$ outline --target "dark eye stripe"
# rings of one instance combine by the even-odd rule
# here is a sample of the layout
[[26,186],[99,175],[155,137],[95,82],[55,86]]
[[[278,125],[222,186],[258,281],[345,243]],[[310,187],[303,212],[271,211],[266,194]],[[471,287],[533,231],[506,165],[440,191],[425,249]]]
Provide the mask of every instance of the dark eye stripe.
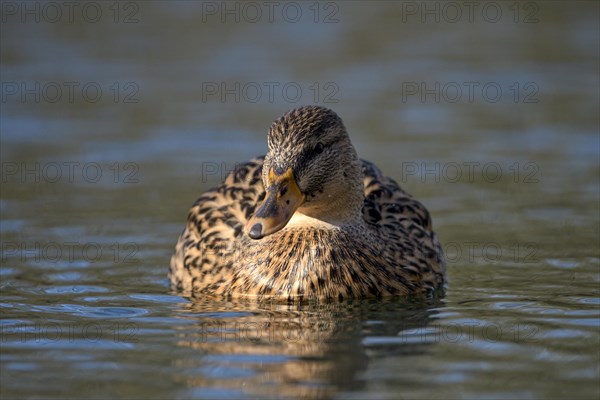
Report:
[[299,156],[297,165],[302,169],[306,164],[311,162],[317,155],[323,152],[326,146],[320,142],[314,147],[309,149],[304,150]]

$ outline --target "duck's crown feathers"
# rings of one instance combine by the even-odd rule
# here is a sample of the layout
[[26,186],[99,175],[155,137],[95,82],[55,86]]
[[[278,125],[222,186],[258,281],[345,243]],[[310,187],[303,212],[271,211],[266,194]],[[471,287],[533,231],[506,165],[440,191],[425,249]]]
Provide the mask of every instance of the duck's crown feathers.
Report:
[[342,121],[338,115],[333,111],[325,107],[311,105],[313,106],[304,106],[288,111],[281,117],[273,122],[270,128],[268,138],[269,150],[276,146],[296,146],[300,143],[312,140],[319,140],[332,131],[332,128],[340,128],[335,130],[345,133],[345,129]]

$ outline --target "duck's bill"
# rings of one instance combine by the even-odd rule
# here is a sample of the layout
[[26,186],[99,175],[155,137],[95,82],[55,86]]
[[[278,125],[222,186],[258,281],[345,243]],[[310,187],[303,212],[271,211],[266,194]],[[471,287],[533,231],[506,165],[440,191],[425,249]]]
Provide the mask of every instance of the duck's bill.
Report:
[[269,173],[268,180],[269,180],[265,198],[255,213],[248,221],[245,228],[246,232],[251,239],[260,239],[276,232],[283,228],[289,221],[296,210],[304,201],[304,196],[300,190],[294,178],[291,168],[281,175],[276,175],[272,169]]

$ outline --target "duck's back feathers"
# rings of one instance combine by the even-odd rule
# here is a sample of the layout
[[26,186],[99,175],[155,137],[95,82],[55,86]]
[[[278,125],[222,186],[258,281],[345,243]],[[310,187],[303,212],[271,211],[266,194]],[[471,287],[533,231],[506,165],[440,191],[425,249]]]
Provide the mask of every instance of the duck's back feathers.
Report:
[[238,164],[221,185],[202,194],[193,205],[188,214],[187,224],[178,241],[175,253],[171,260],[169,276],[172,285],[179,290],[190,291],[206,285],[208,289],[224,285],[230,277],[233,266],[231,252],[238,251],[244,238],[243,228],[246,222],[254,212],[256,206],[266,196],[261,179],[262,168],[264,157],[258,157],[242,164]]
[[406,192],[392,179],[384,175],[379,168],[369,161],[362,160],[363,167],[365,200],[363,206],[363,216],[365,220],[376,232],[375,236],[386,243],[387,254],[390,262],[418,277],[419,286],[432,289],[442,286],[444,282],[445,266],[442,247],[433,230],[429,212],[421,203]]

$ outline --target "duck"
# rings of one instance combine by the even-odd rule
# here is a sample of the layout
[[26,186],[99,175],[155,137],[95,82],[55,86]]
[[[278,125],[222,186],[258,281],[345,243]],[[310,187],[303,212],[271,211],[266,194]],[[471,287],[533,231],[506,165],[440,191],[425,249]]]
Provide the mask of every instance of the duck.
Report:
[[428,210],[371,162],[360,159],[341,118],[331,109],[314,104],[291,109],[272,123],[268,132],[266,154],[237,165],[219,186],[200,195],[189,211],[186,224],[176,244],[168,275],[172,290],[197,298],[211,296],[231,298],[276,299],[289,301],[375,298],[438,293],[445,286],[446,265],[441,244],[432,228],[432,221]]

